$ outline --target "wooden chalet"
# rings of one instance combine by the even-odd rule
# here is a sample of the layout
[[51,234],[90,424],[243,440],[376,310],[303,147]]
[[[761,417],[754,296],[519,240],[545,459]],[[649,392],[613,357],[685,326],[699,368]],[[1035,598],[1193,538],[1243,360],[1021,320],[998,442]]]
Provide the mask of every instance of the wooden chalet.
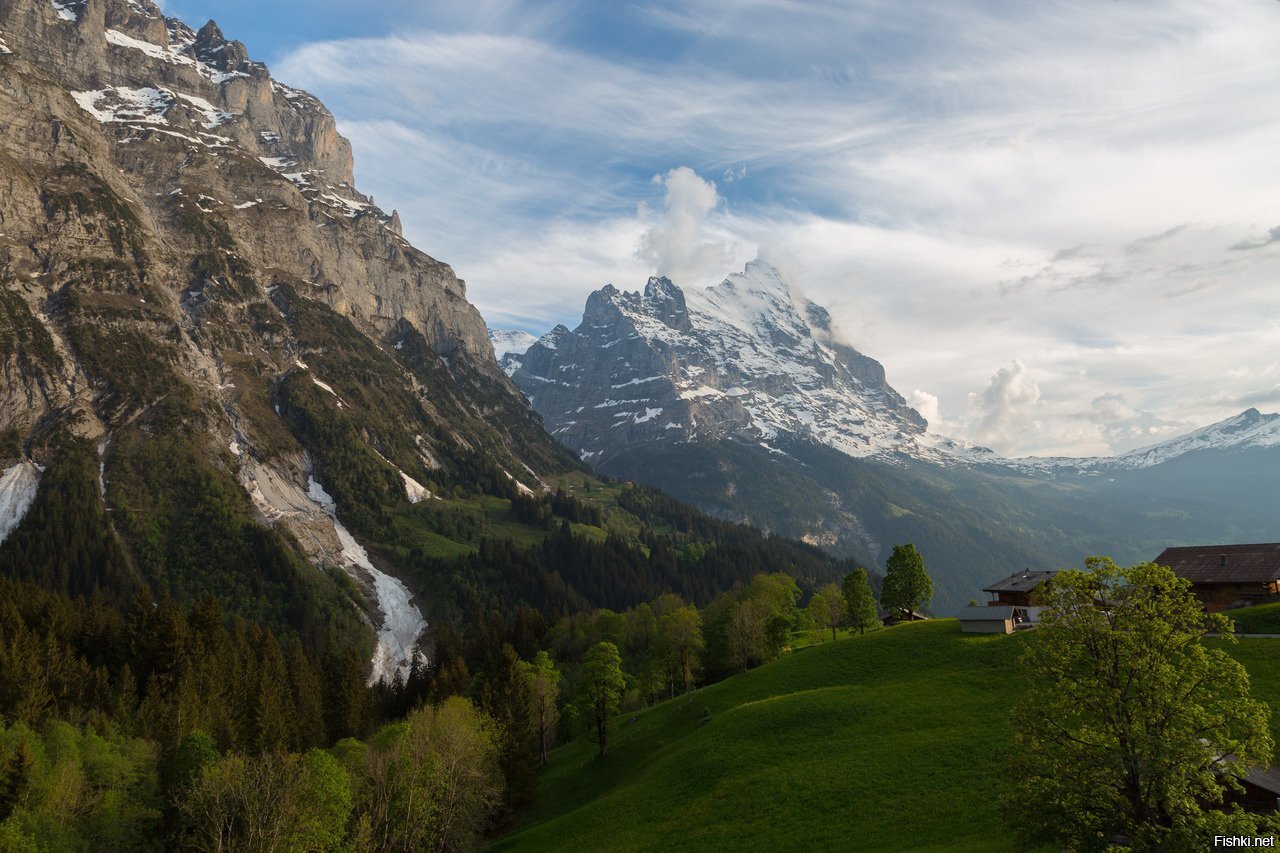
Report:
[[1193,591],[1210,612],[1280,599],[1280,543],[1260,544],[1191,546],[1166,548],[1155,560],[1157,564],[1171,568],[1177,576],[1191,581]]
[[1033,595],[1040,586],[1049,582],[1056,571],[1032,571],[1028,569],[1014,574],[982,590],[992,596],[988,606],[999,606],[1028,607],[1033,605]]
[[925,621],[931,618],[926,614],[919,611],[899,609],[892,610],[878,609],[878,618],[881,623],[886,626],[891,626],[904,622]]
[[1244,811],[1260,814],[1270,814],[1280,810],[1280,768],[1271,767],[1267,768],[1255,768],[1238,781],[1244,790],[1241,792],[1228,788],[1224,795],[1224,805],[1239,804]]

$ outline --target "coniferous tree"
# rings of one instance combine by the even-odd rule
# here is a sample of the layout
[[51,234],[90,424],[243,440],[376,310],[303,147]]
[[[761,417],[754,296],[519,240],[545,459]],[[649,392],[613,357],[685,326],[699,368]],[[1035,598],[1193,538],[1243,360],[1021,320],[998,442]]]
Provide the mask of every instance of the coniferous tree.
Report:
[[507,782],[506,799],[511,807],[522,805],[532,796],[538,767],[537,722],[533,685],[526,675],[524,664],[509,643],[504,643],[500,654],[482,675],[477,693],[479,709],[496,721],[499,727],[500,765]]
[[293,749],[300,750],[326,745],[321,680],[298,639],[294,638],[289,643],[286,662],[293,703],[294,731]]
[[296,711],[284,658],[274,635],[269,632],[263,632],[262,643],[262,655],[258,666],[255,710],[256,724],[253,747],[257,752],[278,751],[284,750],[295,740],[294,729]]

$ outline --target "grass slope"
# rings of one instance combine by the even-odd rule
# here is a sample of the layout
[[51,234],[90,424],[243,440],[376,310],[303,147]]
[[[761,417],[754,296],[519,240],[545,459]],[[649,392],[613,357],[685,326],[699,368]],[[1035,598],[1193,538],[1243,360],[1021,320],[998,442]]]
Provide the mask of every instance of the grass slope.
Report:
[[1238,633],[1251,634],[1280,634],[1280,602],[1230,610],[1224,613],[1235,622],[1235,629]]
[[[1008,710],[1022,691],[1016,661],[1031,636],[964,635],[953,619],[906,625],[800,650],[779,661],[615,722],[608,757],[597,760],[594,744],[582,738],[555,751],[526,824],[494,845],[495,850],[582,849],[586,850],[689,849],[915,849],[1012,850],[1012,839],[996,804],[1002,780],[1011,770],[1002,752],[1008,743]],[[1280,640],[1246,640],[1224,646],[1252,672],[1255,694],[1280,709]]]
[[1004,766],[997,753],[1006,742],[1005,710],[1018,692],[1014,664],[1024,638],[961,635],[954,620],[908,625],[798,651],[787,658],[637,714],[633,723],[615,723],[609,756],[597,761],[593,744],[582,738],[555,751],[528,827],[499,842],[496,849],[638,849],[665,846],[704,850],[751,846],[771,849],[945,847],[989,850],[999,846],[1000,822],[993,796]]

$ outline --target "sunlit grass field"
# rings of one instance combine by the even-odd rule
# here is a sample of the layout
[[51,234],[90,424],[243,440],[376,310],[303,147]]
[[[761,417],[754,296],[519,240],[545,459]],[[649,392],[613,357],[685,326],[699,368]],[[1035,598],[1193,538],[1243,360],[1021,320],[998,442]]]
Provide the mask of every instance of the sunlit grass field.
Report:
[[[833,642],[804,646],[817,636],[796,638],[795,651],[774,663],[615,721],[608,756],[598,760],[594,743],[584,737],[554,751],[535,805],[522,826],[495,844],[497,850],[769,849],[773,850],[930,848],[964,850],[1012,850],[1012,835],[997,806],[1002,780],[1016,769],[1009,745],[1008,711],[1023,689],[1016,660],[1032,635],[965,635],[953,619],[910,624]],[[1217,641],[1251,670],[1255,695],[1280,706],[1280,640],[1246,640],[1233,644]]]

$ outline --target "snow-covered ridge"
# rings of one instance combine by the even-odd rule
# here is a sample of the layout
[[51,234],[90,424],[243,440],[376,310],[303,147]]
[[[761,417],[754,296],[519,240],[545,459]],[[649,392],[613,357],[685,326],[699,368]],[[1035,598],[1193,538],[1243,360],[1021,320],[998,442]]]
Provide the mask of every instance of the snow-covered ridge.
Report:
[[18,527],[36,497],[43,468],[29,461],[24,460],[5,470],[0,477],[0,542],[4,541],[10,533]]
[[519,330],[501,330],[489,329],[489,336],[497,359],[502,360],[505,355],[523,355],[532,345],[538,341],[538,337],[527,332]]
[[988,461],[1032,473],[1049,474],[1071,472],[1094,474],[1151,467],[1192,452],[1207,450],[1223,450],[1280,447],[1280,413],[1262,414],[1254,407],[1242,413],[1164,442],[1110,457],[1029,457],[1007,460],[992,456]]
[[685,291],[666,278],[652,277],[641,292],[623,292],[610,285],[590,295],[581,325],[572,332],[560,326],[537,341],[523,356],[510,357],[504,364],[558,437],[582,453],[595,455],[625,442],[678,435],[687,441],[727,436],[767,445],[784,436],[816,441],[856,457],[893,458],[902,453],[932,458],[945,455],[935,442],[923,440],[926,423],[885,380],[882,366],[837,340],[826,311],[795,292],[772,265],[755,260],[717,286]]

